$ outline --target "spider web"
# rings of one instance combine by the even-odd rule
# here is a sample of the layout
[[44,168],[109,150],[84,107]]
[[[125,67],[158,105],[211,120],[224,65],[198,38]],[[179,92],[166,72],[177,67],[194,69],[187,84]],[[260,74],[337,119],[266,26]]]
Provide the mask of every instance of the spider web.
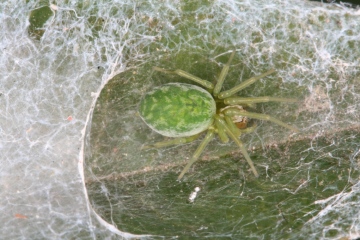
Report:
[[[2,236],[8,239],[101,238],[133,238],[167,239],[180,237],[294,239],[354,239],[359,237],[359,122],[359,37],[358,11],[338,5],[326,5],[304,1],[222,1],[86,1],[82,3],[68,1],[51,4],[43,1],[9,1],[0,4],[2,26],[1,31],[0,146],[2,163],[0,173]],[[201,138],[193,143],[161,149],[141,150],[141,146],[165,139],[146,127],[137,114],[138,103],[142,96],[155,86],[170,82],[189,82],[181,77],[152,72],[152,66],[183,70],[213,82],[234,48],[237,52],[224,85],[227,89],[250,77],[274,68],[276,72],[240,92],[241,96],[269,96],[298,98],[300,103],[259,103],[253,111],[271,115],[302,130],[298,135],[269,122],[253,121],[257,126],[255,131],[241,137],[260,175],[255,179],[235,143],[222,144],[219,140],[213,140],[199,160],[180,183],[176,181],[177,176],[200,142]],[[35,18],[38,12],[45,19]]]

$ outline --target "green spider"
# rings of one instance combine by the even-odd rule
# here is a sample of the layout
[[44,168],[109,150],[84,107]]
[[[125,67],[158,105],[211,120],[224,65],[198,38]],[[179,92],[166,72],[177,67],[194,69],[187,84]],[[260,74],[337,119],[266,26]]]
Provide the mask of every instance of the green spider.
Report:
[[193,81],[205,88],[194,85],[182,83],[169,83],[155,88],[144,96],[140,103],[139,113],[144,122],[153,130],[158,133],[171,139],[150,145],[144,146],[145,149],[152,147],[158,148],[191,142],[197,139],[201,133],[207,131],[206,135],[196,150],[191,158],[178,177],[179,181],[198,158],[217,133],[221,141],[225,143],[229,141],[229,137],[237,144],[248,163],[255,176],[258,177],[258,173],[243,143],[239,138],[242,132],[249,132],[249,129],[238,129],[236,123],[248,118],[270,121],[298,133],[298,128],[289,125],[271,116],[264,114],[249,112],[243,109],[244,106],[252,106],[257,103],[272,102],[295,102],[298,100],[285,98],[267,97],[252,97],[244,98],[233,95],[252,84],[258,80],[275,72],[274,68],[258,76],[253,77],[228,90],[221,92],[222,86],[229,69],[231,63],[235,55],[235,51],[233,51],[228,61],[224,66],[216,82],[215,86],[210,82],[197,77],[187,72],[178,69],[173,71],[167,70],[157,67],[152,68],[156,71],[178,75]]

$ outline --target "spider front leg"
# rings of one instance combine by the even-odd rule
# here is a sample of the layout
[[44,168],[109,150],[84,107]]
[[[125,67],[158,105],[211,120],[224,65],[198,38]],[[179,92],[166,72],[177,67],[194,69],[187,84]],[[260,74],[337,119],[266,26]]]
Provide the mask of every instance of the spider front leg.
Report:
[[281,126],[289,129],[293,131],[298,133],[299,132],[298,128],[294,127],[283,122],[269,115],[265,114],[256,113],[252,112],[242,111],[236,108],[229,108],[224,111],[225,115],[230,116],[234,116],[238,115],[261,120],[270,121],[275,123]]
[[252,105],[257,103],[276,102],[291,103],[295,103],[299,101],[296,99],[288,98],[284,98],[272,97],[264,96],[262,97],[232,97],[226,98],[224,99],[224,103],[227,105]]

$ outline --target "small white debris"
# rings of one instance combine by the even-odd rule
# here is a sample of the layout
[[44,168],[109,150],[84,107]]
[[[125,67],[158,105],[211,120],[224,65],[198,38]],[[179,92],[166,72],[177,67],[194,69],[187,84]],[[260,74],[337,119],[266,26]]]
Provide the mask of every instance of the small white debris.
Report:
[[58,11],[58,9],[59,9],[57,5],[53,4],[50,4],[50,9],[53,11]]
[[195,187],[194,191],[191,193],[188,199],[189,202],[192,203],[193,203],[196,197],[197,197],[197,193],[201,190],[200,189],[199,187]]

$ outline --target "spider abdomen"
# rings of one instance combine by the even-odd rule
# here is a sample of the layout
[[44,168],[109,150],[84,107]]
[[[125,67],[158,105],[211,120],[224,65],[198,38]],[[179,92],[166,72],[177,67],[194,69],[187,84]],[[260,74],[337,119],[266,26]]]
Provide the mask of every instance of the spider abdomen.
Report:
[[201,132],[209,128],[213,121],[213,118],[216,112],[216,104],[213,98],[209,92],[202,88],[194,85],[182,83],[169,83],[153,89],[152,91],[146,94],[140,103],[140,108],[139,112],[141,117],[150,128],[162,135],[169,137],[183,137],[192,136]]

